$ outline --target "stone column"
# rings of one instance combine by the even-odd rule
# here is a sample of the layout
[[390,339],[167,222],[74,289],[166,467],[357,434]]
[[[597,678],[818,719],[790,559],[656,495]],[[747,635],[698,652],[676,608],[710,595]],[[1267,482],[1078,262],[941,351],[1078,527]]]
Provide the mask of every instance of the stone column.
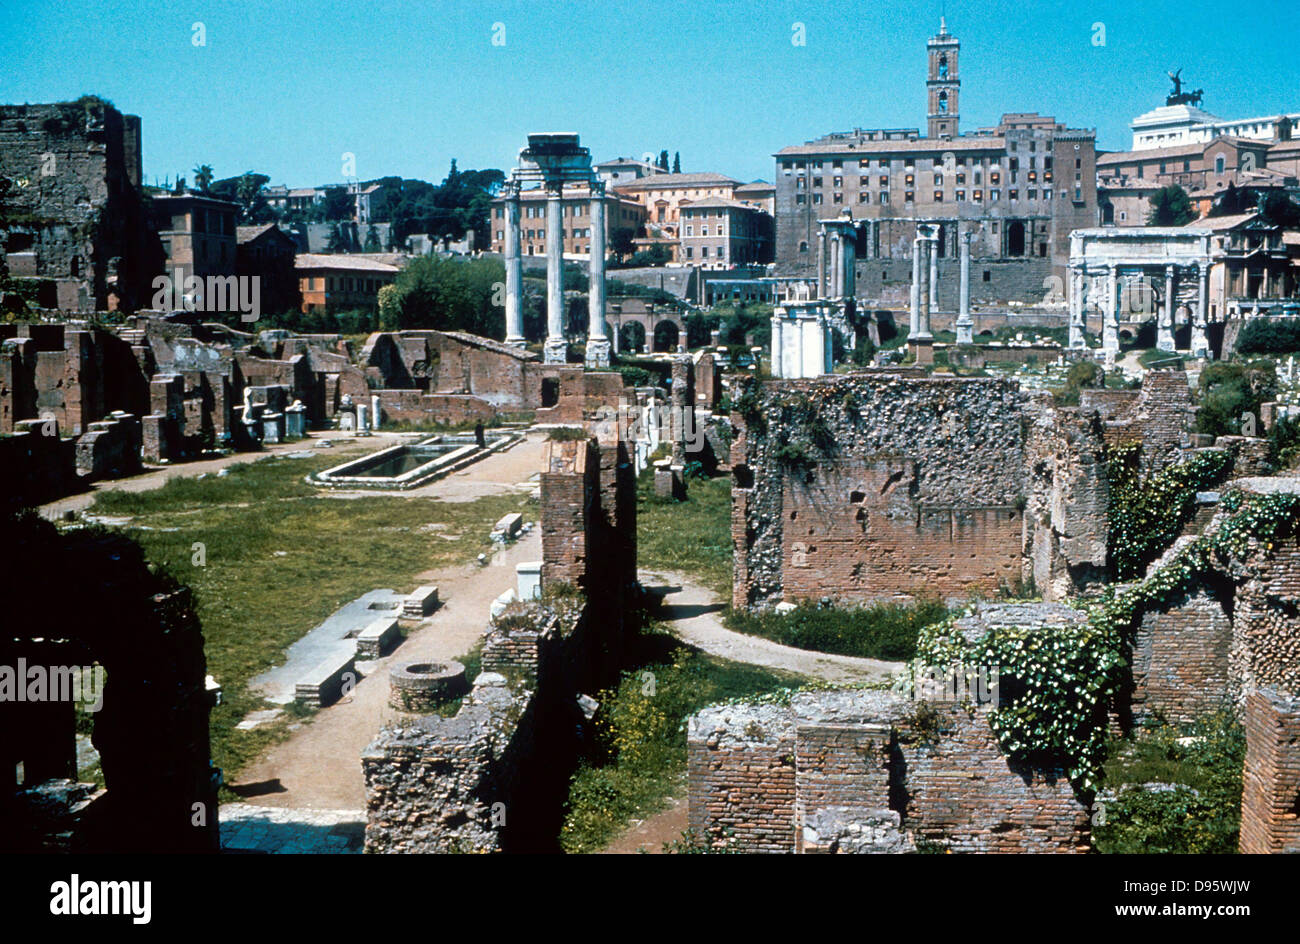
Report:
[[920,281],[919,269],[920,265],[922,238],[918,235],[913,242],[912,277],[909,306],[909,337],[915,337],[919,332],[919,297],[918,293]]
[[782,365],[782,348],[783,340],[782,333],[783,329],[782,316],[784,309],[778,307],[774,309],[771,319],[771,341],[770,370],[773,377],[780,378],[784,377]]
[[520,239],[520,227],[521,203],[519,189],[511,185],[505,200],[505,229],[504,233],[505,269],[505,287],[506,343],[518,347],[524,347],[522,301],[522,265]]
[[1107,269],[1107,300],[1106,307],[1103,313],[1103,351],[1113,355],[1119,351],[1118,328],[1119,304],[1118,292],[1119,288],[1117,267],[1111,264]]
[[1174,326],[1175,296],[1175,267],[1171,265],[1166,267],[1165,274],[1165,303],[1163,312],[1159,316],[1157,339],[1157,348],[1162,351],[1172,352],[1176,349],[1173,332]]
[[918,287],[918,339],[927,340],[932,338],[930,326],[931,308],[931,281],[934,270],[934,262],[931,253],[936,241],[927,237],[920,240],[921,259],[918,264],[920,283]]
[[1198,297],[1197,308],[1193,323],[1191,338],[1191,351],[1194,357],[1208,358],[1210,354],[1206,329],[1207,322],[1208,280],[1209,273],[1207,264],[1201,263],[1198,267]]
[[818,232],[818,297],[825,297],[829,289],[827,282],[828,253],[829,249],[826,230],[823,226]]
[[972,234],[968,232],[959,236],[960,269],[959,276],[959,314],[956,324],[957,344],[973,344],[973,321],[970,315],[969,298],[970,252]]
[[844,246],[843,293],[845,297],[854,298],[856,294],[856,231],[851,231],[844,236],[843,242]]
[[606,316],[605,270],[606,266],[605,189],[603,182],[591,181],[592,197],[590,202],[589,283],[588,305],[589,313],[588,335],[585,361],[588,368],[609,368],[611,344],[607,336]]
[[544,348],[544,364],[564,364],[567,359],[567,346],[564,329],[563,248],[562,184],[548,185],[546,211],[547,288],[547,337]]
[[938,269],[938,249],[939,245],[938,234],[938,226],[933,231],[928,250],[929,264],[929,311],[934,312],[939,310],[939,303],[938,288],[939,284]]
[[1069,290],[1069,307],[1070,313],[1069,336],[1069,348],[1074,349],[1081,349],[1086,348],[1086,323],[1084,313],[1084,274],[1082,268],[1071,264],[1069,272],[1070,281]]

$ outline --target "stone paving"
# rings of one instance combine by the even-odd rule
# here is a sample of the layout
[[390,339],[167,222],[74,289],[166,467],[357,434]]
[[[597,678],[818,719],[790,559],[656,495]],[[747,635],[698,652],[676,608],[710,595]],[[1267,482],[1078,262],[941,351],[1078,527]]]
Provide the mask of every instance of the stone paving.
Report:
[[255,806],[243,803],[229,803],[221,806],[219,811],[221,846],[224,852],[279,854],[360,854],[363,846],[366,817],[363,810],[313,810]]

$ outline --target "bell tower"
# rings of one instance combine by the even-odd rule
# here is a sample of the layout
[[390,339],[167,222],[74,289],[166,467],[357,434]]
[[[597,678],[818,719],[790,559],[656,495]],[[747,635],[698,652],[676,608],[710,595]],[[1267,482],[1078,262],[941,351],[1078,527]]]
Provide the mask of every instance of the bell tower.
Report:
[[960,42],[946,31],[946,21],[942,17],[939,33],[928,40],[928,78],[927,82],[928,102],[928,137],[938,139],[958,136],[960,83],[958,67]]

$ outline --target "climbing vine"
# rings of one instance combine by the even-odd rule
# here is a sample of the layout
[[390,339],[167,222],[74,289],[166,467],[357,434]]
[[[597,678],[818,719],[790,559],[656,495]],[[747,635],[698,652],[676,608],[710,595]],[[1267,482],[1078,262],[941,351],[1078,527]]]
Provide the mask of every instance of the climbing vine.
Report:
[[1270,553],[1278,540],[1300,532],[1300,496],[1293,494],[1247,495],[1234,491],[1224,495],[1223,506],[1231,515],[1217,530],[1190,543],[1150,577],[1118,595],[1112,595],[1093,607],[1083,625],[1061,629],[998,626],[973,643],[954,630],[954,617],[923,630],[918,641],[918,656],[930,665],[998,666],[1000,704],[990,712],[990,724],[1003,750],[1015,758],[1041,766],[1061,766],[1079,791],[1094,791],[1105,755],[1107,714],[1125,680],[1126,654],[1137,624],[1146,610],[1164,605],[1191,587],[1195,580],[1251,552]]
[[1233,464],[1232,454],[1221,450],[1197,452],[1190,459],[1144,476],[1141,472],[1141,444],[1125,443],[1112,448],[1107,467],[1110,489],[1110,528],[1109,553],[1113,574],[1120,580],[1134,579],[1142,574],[1146,567],[1170,546],[1196,513],[1196,492],[1216,486],[1225,480]]

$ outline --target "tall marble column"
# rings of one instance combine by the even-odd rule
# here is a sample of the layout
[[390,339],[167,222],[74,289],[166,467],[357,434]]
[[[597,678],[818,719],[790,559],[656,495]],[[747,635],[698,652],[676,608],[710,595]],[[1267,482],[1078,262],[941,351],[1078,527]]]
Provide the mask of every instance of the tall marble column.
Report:
[[937,225],[933,230],[928,250],[929,264],[929,308],[932,313],[939,310],[939,296],[938,255],[939,241],[938,236],[939,228]]
[[609,368],[611,344],[607,336],[606,319],[606,271],[605,188],[603,182],[593,180],[591,184],[589,258],[590,256],[588,301],[589,315],[588,335],[585,361],[588,368]]
[[1174,328],[1175,296],[1175,269],[1172,265],[1165,268],[1165,303],[1163,312],[1159,314],[1157,337],[1157,348],[1162,351],[1171,352],[1175,351]]
[[829,290],[827,274],[828,275],[829,252],[828,239],[826,230],[823,226],[819,231],[818,238],[819,242],[818,255],[818,298],[824,298]]
[[934,269],[931,251],[937,242],[927,237],[920,240],[920,247],[922,255],[918,266],[921,282],[918,288],[918,340],[931,340],[932,336],[930,325],[931,309],[931,280]]
[[773,377],[780,378],[785,377],[783,362],[783,322],[784,308],[776,307],[770,320],[771,328],[771,340],[770,371]]
[[559,182],[547,186],[546,221],[547,282],[547,336],[544,348],[544,364],[564,364],[567,359],[567,343],[565,337],[564,315],[562,186]]
[[1118,325],[1119,307],[1119,300],[1118,296],[1119,288],[1117,267],[1112,265],[1107,268],[1107,300],[1103,318],[1103,351],[1113,355],[1119,351]]
[[910,290],[909,311],[909,337],[915,338],[919,332],[919,300],[920,270],[922,237],[918,235],[913,242],[912,273],[912,281]]
[[956,326],[957,344],[973,344],[973,321],[970,314],[969,280],[970,274],[970,254],[972,234],[968,232],[959,236],[960,269],[959,274],[959,312]]
[[851,298],[856,296],[856,247],[857,240],[855,231],[850,231],[843,236],[843,296]]
[[1071,265],[1069,272],[1070,281],[1069,290],[1069,310],[1070,314],[1069,333],[1069,348],[1074,349],[1081,349],[1086,348],[1086,324],[1084,312],[1084,274],[1081,267]]
[[1196,357],[1208,358],[1210,354],[1206,329],[1207,322],[1208,282],[1209,271],[1207,264],[1201,263],[1198,267],[1198,297],[1197,308],[1193,323],[1191,338],[1191,353]]
[[504,232],[505,252],[505,287],[506,343],[518,347],[524,347],[522,303],[522,265],[520,240],[521,212],[520,194],[517,186],[511,185],[505,200],[505,228]]

